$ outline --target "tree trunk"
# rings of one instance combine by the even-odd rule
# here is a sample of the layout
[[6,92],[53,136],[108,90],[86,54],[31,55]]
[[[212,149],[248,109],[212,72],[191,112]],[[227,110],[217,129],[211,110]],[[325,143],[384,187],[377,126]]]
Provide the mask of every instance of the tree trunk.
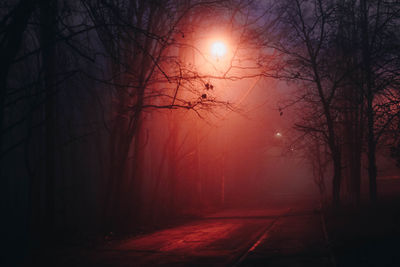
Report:
[[367,125],[368,129],[367,134],[368,142],[367,140],[368,148],[368,166],[369,184],[370,200],[374,203],[377,199],[377,184],[376,180],[377,176],[376,157],[376,145],[374,131],[374,117],[373,102],[374,98],[372,77],[371,76],[372,72],[371,67],[371,59],[369,39],[368,15],[367,2],[366,0],[362,0],[360,4],[361,4],[362,21],[362,51],[365,82],[367,103],[366,114],[367,112]]
[[354,127],[353,139],[354,145],[354,150],[352,151],[352,155],[354,164],[352,167],[352,173],[354,182],[353,187],[354,185],[355,199],[355,205],[359,206],[361,194],[361,176],[362,156],[362,152],[363,142],[362,142],[364,135],[363,136],[364,124],[363,108],[362,104],[359,108],[358,106],[357,109],[355,121],[357,121],[357,126]]
[[[5,100],[7,88],[7,82],[8,76],[10,69],[22,43],[23,37],[24,32],[28,24],[29,20],[37,5],[36,1],[26,0],[22,0],[15,8],[13,12],[13,16],[10,23],[3,28],[2,39],[2,44],[0,54],[1,58],[0,65],[0,153],[3,151],[2,141],[4,116],[4,110]],[[3,155],[0,154],[0,160]],[[1,168],[0,171],[1,174]]]
[[341,176],[341,172],[342,168],[341,163],[341,156],[339,151],[334,151],[332,156],[333,158],[334,175],[332,180],[333,184],[332,190],[333,201],[333,205],[336,207],[340,206],[340,196]]
[[56,125],[55,120],[56,115],[55,104],[55,84],[56,54],[56,46],[55,48],[57,13],[56,1],[49,1],[43,3],[40,8],[41,27],[42,58],[44,74],[45,100],[45,104],[44,108],[45,112],[45,167],[46,165],[45,174],[45,230],[48,234],[49,239],[53,237],[52,233],[54,229],[55,217],[55,150]]
[[374,119],[371,100],[369,98],[368,101],[368,106],[367,110],[368,122],[368,167],[369,183],[369,187],[370,199],[374,204],[377,200],[377,180],[376,182],[377,177],[376,154],[376,146],[374,132]]

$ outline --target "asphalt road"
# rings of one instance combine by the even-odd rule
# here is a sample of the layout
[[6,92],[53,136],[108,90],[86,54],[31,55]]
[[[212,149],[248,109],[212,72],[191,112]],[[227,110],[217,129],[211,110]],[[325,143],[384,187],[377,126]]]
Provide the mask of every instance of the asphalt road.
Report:
[[167,229],[111,244],[93,250],[89,250],[69,261],[69,265],[82,266],[310,266],[334,266],[324,233],[320,213],[313,208],[294,208],[280,207],[281,208],[247,209],[234,209],[222,211],[184,225]]
[[400,183],[387,180],[387,187],[384,182],[380,184],[382,199],[380,205],[371,207],[367,202],[357,209],[345,207],[340,211],[325,213],[327,224],[319,211],[317,198],[294,195],[272,195],[262,203],[241,205],[241,208],[227,209],[218,212],[182,225],[122,240],[113,240],[96,247],[84,248],[80,247],[72,248],[50,248],[39,253],[29,266],[162,266],[305,266],[310,267],[319,266],[400,266],[398,254],[399,248],[398,242],[399,238],[400,198],[397,190]]

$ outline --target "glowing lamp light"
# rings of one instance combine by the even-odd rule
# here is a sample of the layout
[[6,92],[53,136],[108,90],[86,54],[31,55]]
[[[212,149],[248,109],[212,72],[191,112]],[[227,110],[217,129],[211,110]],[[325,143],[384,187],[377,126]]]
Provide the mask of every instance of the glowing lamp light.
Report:
[[218,59],[222,57],[226,54],[227,50],[226,45],[223,43],[219,41],[215,42],[211,45],[211,54]]

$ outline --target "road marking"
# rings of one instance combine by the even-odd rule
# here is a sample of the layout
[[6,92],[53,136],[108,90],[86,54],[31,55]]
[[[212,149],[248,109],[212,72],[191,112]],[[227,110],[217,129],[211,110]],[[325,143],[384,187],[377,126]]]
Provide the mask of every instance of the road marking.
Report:
[[287,209],[289,210],[284,214],[276,216],[272,223],[268,225],[264,231],[262,233],[257,239],[255,243],[240,257],[236,263],[231,266],[237,267],[240,266],[250,253],[254,251],[262,241],[266,239],[269,233],[275,225],[278,220],[282,217],[284,217],[289,213],[291,209]]
[[270,231],[270,229],[274,226],[278,219],[275,219],[267,229],[264,233],[248,251],[248,253],[249,253],[255,250],[255,249],[261,242],[262,241],[265,239],[266,239],[267,236]]

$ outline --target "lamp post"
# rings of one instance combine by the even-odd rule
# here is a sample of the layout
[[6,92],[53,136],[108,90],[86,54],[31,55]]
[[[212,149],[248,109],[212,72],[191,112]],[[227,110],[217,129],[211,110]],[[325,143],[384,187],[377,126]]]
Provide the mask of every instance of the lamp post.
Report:
[[[221,205],[224,205],[225,201],[225,181],[226,153],[226,140],[223,144],[223,148],[221,162],[221,184],[220,193],[221,191],[220,199]],[[218,62],[221,58],[225,56],[227,52],[227,48],[224,42],[220,41],[216,41],[211,44],[210,50],[211,54],[216,60]]]

